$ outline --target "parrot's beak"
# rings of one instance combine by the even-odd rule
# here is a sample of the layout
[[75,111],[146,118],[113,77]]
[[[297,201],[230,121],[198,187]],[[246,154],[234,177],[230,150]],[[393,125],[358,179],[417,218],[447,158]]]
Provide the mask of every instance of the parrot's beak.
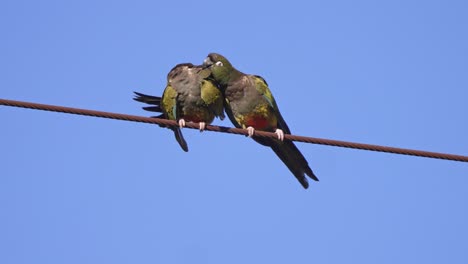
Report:
[[212,64],[213,66],[213,63],[209,57],[208,57],[204,60],[203,65],[203,66],[207,68],[211,66]]

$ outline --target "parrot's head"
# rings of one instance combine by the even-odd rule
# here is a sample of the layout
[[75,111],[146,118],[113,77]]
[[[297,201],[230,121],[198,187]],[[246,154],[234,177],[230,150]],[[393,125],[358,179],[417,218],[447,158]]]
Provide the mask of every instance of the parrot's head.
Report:
[[182,64],[178,64],[171,69],[167,76],[167,81],[171,83],[172,79],[179,75],[182,72],[186,72],[190,69],[196,66],[190,63],[180,63]]
[[219,54],[214,53],[210,53],[204,61],[203,65],[210,68],[212,73],[213,78],[220,84],[222,85],[226,85],[230,79],[231,75],[235,70],[229,61],[223,56]]

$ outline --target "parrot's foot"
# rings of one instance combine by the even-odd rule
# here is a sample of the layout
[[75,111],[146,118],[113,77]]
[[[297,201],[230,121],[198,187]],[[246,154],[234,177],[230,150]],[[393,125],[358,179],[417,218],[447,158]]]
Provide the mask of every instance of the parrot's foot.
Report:
[[186,123],[184,119],[179,119],[178,123],[180,128],[181,128],[185,127]]
[[280,129],[276,129],[275,133],[278,135],[278,139],[282,141],[284,140],[284,132]]
[[249,126],[248,128],[247,126],[248,136],[248,137],[252,137],[254,134],[255,129],[253,127]]
[[206,123],[204,122],[199,122],[199,126],[200,132],[203,132],[204,131],[206,127]]

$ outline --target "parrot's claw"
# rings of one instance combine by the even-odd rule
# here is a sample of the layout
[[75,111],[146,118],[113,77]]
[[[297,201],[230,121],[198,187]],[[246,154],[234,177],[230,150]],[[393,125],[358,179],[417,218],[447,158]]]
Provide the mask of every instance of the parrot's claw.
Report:
[[204,122],[199,122],[199,126],[200,132],[203,132],[204,131],[206,127],[206,123]]
[[185,127],[186,123],[184,119],[179,119],[178,123],[180,128],[181,128]]
[[252,137],[254,134],[255,129],[253,127],[249,126],[248,128],[247,126],[248,136],[248,137]]
[[284,132],[280,129],[276,129],[275,133],[278,135],[278,139],[282,141],[284,140]]

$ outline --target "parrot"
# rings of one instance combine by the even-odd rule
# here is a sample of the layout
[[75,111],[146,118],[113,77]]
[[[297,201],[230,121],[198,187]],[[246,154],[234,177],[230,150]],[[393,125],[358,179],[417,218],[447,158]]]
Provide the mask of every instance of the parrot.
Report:
[[[307,161],[294,143],[290,140],[284,138],[284,134],[292,134],[280,112],[276,102],[270,90],[266,81],[261,76],[242,73],[232,66],[232,64],[222,55],[215,53],[209,53],[203,64],[211,69],[211,74],[221,90],[224,97],[224,110],[235,127],[246,129],[249,137],[251,137],[260,144],[271,148],[297,179],[305,190],[310,186],[305,175],[318,182],[318,179],[309,166]],[[257,137],[254,135],[255,129],[277,133],[277,138]]]
[[184,151],[188,153],[188,146],[182,134],[181,129],[185,126],[186,122],[197,122],[201,131],[217,117],[222,120],[225,118],[223,107],[223,97],[221,92],[215,83],[210,79],[211,73],[210,69],[205,66],[198,65],[194,65],[190,63],[182,63],[173,67],[167,75],[167,84],[163,93],[162,97],[153,96],[135,92],[134,100],[151,105],[143,108],[145,110],[155,112],[162,112],[162,114],[154,117],[178,121],[179,127],[169,127],[174,133],[176,140]]

